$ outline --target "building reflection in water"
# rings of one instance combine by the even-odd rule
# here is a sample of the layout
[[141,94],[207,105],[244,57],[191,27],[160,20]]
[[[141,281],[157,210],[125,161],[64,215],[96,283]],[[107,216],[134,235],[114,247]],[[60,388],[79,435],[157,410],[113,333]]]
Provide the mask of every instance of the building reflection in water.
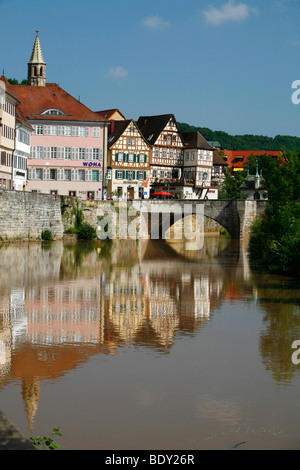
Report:
[[257,289],[249,282],[250,273],[246,255],[239,256],[239,248],[231,244],[227,251],[228,242],[215,237],[208,237],[201,252],[185,256],[180,246],[170,246],[160,242],[144,241],[140,242],[123,240],[72,245],[56,242],[49,244],[2,245],[1,253],[7,270],[0,272],[0,389],[12,381],[20,383],[28,419],[29,427],[33,423],[40,399],[40,383],[57,379],[86,361],[95,354],[116,354],[119,348],[132,345],[153,348],[162,354],[168,354],[178,335],[193,335],[209,322],[215,310],[225,299],[234,301],[242,297],[246,301],[256,301]]

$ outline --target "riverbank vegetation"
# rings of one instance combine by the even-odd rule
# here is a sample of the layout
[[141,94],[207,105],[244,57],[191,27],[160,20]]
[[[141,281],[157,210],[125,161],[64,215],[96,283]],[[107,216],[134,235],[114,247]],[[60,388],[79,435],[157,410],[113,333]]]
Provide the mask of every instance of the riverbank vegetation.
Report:
[[[269,271],[275,273],[294,275],[300,274],[300,155],[294,152],[288,152],[284,151],[281,158],[275,159],[265,156],[259,157],[259,166],[262,171],[267,185],[268,197],[270,203],[263,218],[256,220],[252,226],[249,249],[250,257],[250,261],[254,264],[261,265]],[[253,173],[256,163],[257,157],[253,156],[249,160],[246,169]]]

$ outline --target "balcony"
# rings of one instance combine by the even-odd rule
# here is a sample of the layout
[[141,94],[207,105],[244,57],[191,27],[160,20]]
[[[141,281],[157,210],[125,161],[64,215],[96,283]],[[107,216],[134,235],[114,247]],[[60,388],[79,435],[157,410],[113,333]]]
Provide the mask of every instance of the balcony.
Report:
[[163,185],[166,186],[170,185],[175,186],[183,186],[181,185],[194,186],[195,184],[195,179],[193,178],[164,178],[162,179],[156,178],[154,182],[151,184],[154,186],[159,186]]

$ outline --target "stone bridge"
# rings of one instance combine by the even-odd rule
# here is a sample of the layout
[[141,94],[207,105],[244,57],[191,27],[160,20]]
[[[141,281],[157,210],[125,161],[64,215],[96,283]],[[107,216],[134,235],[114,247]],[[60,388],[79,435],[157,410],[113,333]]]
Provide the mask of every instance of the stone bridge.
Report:
[[198,220],[203,221],[205,217],[214,220],[227,230],[233,239],[238,239],[247,238],[250,233],[250,228],[253,221],[265,212],[267,201],[245,200],[139,200],[134,200],[129,202],[103,201],[81,202],[81,206],[83,210],[86,220],[94,226],[99,226],[99,220],[103,219],[103,214],[110,211],[110,216],[105,220],[108,221],[112,214],[117,228],[115,232],[119,238],[125,238],[128,234],[128,228],[132,221],[137,221],[137,215],[143,215],[143,228],[139,233],[139,238],[163,239],[167,230],[177,221],[191,215],[200,215]]
[[139,202],[135,201],[135,205],[138,211],[138,204],[140,204],[140,209],[144,216],[148,217],[148,234],[155,239],[159,239],[164,238],[165,232],[177,221],[189,215],[198,215],[200,222],[203,216],[214,220],[227,230],[233,239],[248,238],[252,222],[257,218],[263,215],[267,205],[267,201],[244,200],[192,200],[164,201],[150,200]]

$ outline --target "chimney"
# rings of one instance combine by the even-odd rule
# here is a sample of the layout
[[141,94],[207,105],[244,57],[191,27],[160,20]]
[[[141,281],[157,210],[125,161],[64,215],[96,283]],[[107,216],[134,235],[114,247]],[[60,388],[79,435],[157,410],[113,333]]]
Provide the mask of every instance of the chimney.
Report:
[[114,131],[115,129],[115,121],[113,120],[111,120],[111,124],[110,131],[111,135]]

